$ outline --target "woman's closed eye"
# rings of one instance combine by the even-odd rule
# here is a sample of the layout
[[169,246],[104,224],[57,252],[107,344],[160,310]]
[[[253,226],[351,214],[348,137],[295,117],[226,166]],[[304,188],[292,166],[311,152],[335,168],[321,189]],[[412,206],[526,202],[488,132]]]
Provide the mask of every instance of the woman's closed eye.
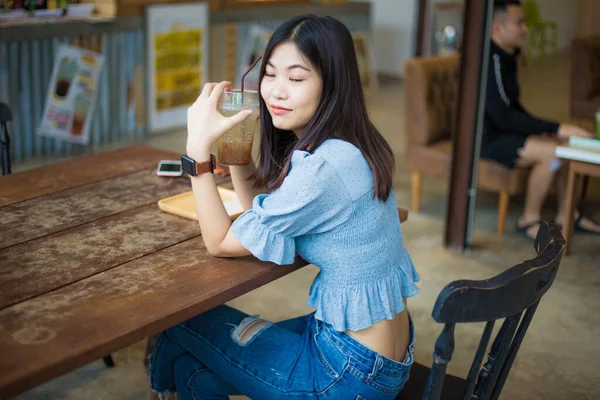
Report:
[[[293,82],[301,82],[305,80],[306,79],[294,77],[290,77],[289,80]],[[264,76],[268,78],[275,78],[275,74],[273,73],[271,73],[265,72]]]

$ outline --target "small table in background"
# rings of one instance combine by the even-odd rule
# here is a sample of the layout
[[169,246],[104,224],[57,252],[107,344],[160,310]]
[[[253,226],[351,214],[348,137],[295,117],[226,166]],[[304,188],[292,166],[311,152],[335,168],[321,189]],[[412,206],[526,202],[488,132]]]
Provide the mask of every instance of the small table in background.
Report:
[[573,233],[575,209],[576,205],[575,200],[576,190],[582,177],[596,177],[600,178],[600,140],[576,138],[571,138],[568,145],[558,146],[556,152],[556,156],[564,160],[568,163],[568,177],[566,199],[566,214],[563,229],[563,235],[566,240],[565,256],[569,252],[571,244],[571,238]]

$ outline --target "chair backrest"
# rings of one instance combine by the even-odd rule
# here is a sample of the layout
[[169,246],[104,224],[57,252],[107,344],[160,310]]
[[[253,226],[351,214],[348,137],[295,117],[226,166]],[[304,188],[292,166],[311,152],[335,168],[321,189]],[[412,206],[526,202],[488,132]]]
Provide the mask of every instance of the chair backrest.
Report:
[[600,96],[600,35],[593,35],[591,36],[573,39],[572,43],[571,70],[571,92],[572,98],[582,100],[588,100],[594,97]]
[[[537,257],[519,264],[493,278],[481,281],[460,280],[451,283],[442,290],[434,306],[433,315],[434,320],[445,325],[435,344],[434,361],[422,399],[439,399],[447,365],[451,358],[454,347],[454,328],[457,323],[487,322],[469,372],[461,398],[482,400],[498,398],[526,332],[542,297],[552,285],[562,258],[565,243],[557,224],[542,223],[535,242]],[[498,319],[505,319],[492,344],[485,364],[481,367],[495,323]]]
[[406,107],[407,151],[411,144],[424,146],[442,139],[450,138],[457,101],[459,74],[459,57],[457,53],[443,56],[422,57],[410,59],[405,63],[405,99]]
[[0,148],[2,164],[2,175],[7,175],[11,173],[10,145],[10,138],[8,130],[7,123],[12,121],[12,113],[10,107],[6,103],[0,102]]
[[541,18],[538,3],[534,0],[527,0],[522,3],[522,7],[524,14],[524,19],[526,26],[530,26],[541,22]]

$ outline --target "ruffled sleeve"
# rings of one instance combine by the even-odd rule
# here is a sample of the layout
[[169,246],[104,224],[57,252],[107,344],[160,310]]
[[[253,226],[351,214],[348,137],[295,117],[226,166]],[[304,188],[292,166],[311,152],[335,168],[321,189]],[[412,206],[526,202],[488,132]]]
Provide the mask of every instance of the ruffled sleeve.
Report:
[[292,157],[291,169],[281,186],[276,190],[268,194],[262,194],[255,197],[252,208],[236,219],[231,228],[233,235],[255,256],[264,261],[270,261],[280,265],[293,264],[296,255],[295,238],[305,235],[327,232],[349,219],[352,211],[352,200],[336,169],[319,156],[302,151],[295,151]]

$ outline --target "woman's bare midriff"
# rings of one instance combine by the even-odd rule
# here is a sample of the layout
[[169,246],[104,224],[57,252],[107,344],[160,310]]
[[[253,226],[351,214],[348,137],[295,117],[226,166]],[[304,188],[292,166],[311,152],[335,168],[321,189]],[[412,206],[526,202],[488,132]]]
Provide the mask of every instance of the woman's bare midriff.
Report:
[[[358,331],[346,331],[346,333],[370,349],[388,358],[402,363],[406,357],[406,353],[410,340],[410,327],[407,307],[405,310],[395,316],[393,320],[389,320],[385,319],[376,323],[368,328]],[[406,307],[406,298],[404,301]]]

